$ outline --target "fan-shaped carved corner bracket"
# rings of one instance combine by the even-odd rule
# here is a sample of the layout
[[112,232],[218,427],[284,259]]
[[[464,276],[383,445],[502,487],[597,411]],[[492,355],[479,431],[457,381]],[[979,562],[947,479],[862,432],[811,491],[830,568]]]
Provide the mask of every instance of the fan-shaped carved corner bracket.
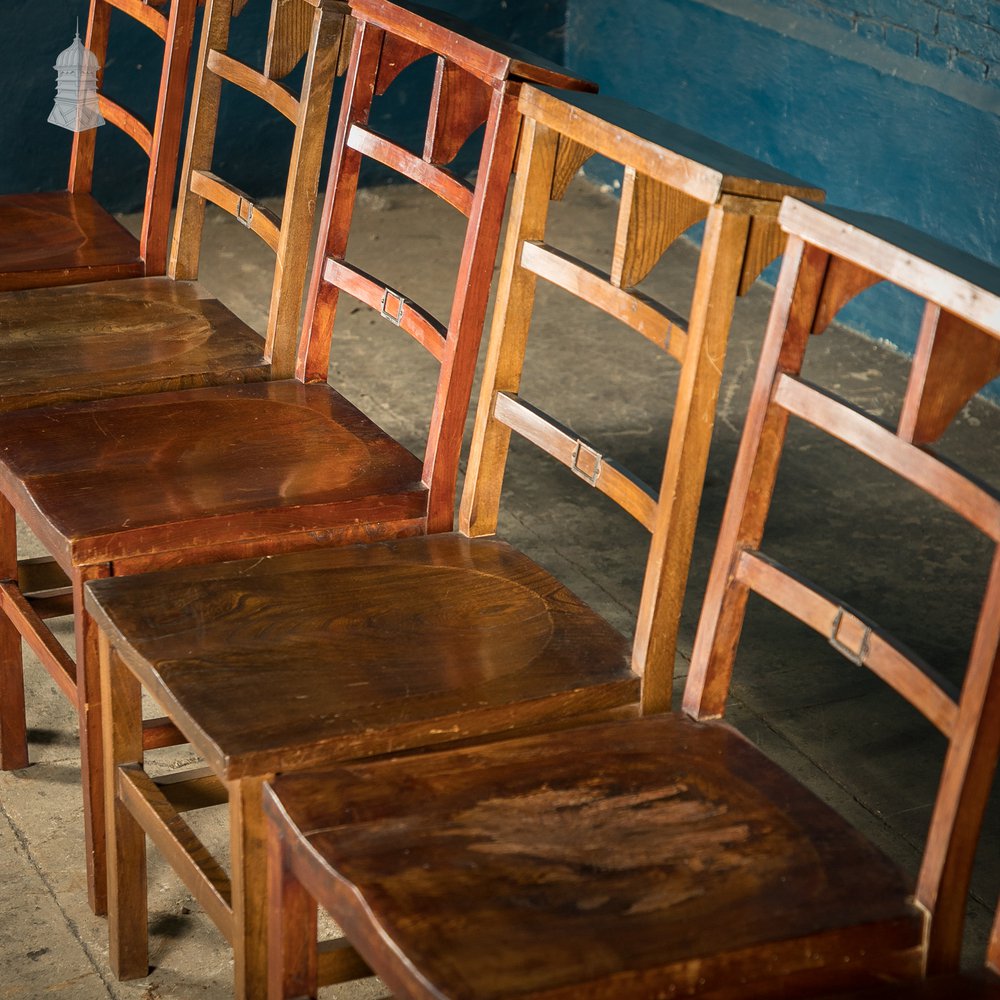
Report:
[[863,291],[882,281],[882,277],[854,263],[838,257],[830,255],[815,311],[811,333],[817,335],[822,334],[839,312],[845,305]]
[[279,80],[288,75],[302,59],[308,51],[316,9],[304,0],[273,0],[264,67],[264,73],[270,80]]
[[443,166],[452,161],[475,130],[488,120],[493,90],[486,83],[447,59],[438,58],[423,158],[432,165]]
[[900,415],[898,431],[901,437],[917,445],[931,444],[941,436],[968,401],[989,382],[1000,375],[1000,340],[929,301],[925,308],[920,334]]
[[232,16],[235,17],[239,16],[250,0],[233,0],[232,12]]
[[430,50],[402,37],[386,33],[383,39],[375,85],[375,95],[383,95],[401,72],[420,59],[431,54]]
[[641,282],[650,272],[666,250],[683,232],[707,216],[710,205],[626,166],[623,182],[611,274],[611,283],[620,288],[629,288]]
[[765,268],[769,265],[783,252],[786,239],[776,217],[767,215],[751,215],[737,295],[743,296],[748,291]]
[[550,198],[556,201],[562,201],[571,183],[581,168],[594,154],[594,150],[563,135],[559,135],[554,163],[553,176]]

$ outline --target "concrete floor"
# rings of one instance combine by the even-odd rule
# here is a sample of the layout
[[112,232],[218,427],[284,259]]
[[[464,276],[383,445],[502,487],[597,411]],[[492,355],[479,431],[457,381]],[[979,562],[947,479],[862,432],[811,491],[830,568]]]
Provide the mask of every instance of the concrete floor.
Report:
[[[32,767],[0,777],[0,998],[222,998],[232,994],[229,949],[185,890],[151,851],[150,893],[152,974],[140,982],[117,984],[108,970],[105,923],[88,912],[83,881],[79,768],[74,716],[46,674],[28,657]],[[795,428],[790,439],[768,534],[768,549],[901,633],[923,655],[952,677],[960,677],[986,567],[987,545],[944,512],[807,430]],[[754,605],[745,630],[729,718],[782,764],[836,807],[910,871],[917,865],[941,757],[941,744],[930,727],[876,681],[833,654],[822,640],[778,614]],[[658,481],[676,378],[672,361],[643,340],[557,291],[541,291],[523,392],[653,484]],[[500,533],[536,558],[623,630],[631,632],[647,541],[644,531],[565,470],[527,446],[514,446],[508,473]],[[460,218],[419,191],[401,187],[362,192],[351,257],[444,316],[453,278]],[[332,380],[391,433],[418,450],[428,421],[434,366],[419,348],[364,307],[345,300],[335,335]],[[758,284],[737,307],[680,640],[677,675],[683,679],[770,298],[770,289]],[[889,418],[898,407],[907,367],[899,355],[843,330],[832,330],[812,344],[808,375]],[[225,302],[262,330],[270,281],[268,252],[235,224],[212,217],[201,280]],[[565,204],[554,207],[553,233],[564,247],[606,267],[616,205],[609,196],[578,180]],[[995,485],[1000,483],[1000,410],[976,400],[963,411],[943,445],[949,455]],[[979,963],[1000,881],[1000,810],[994,800],[980,853],[968,926],[967,962]],[[672,249],[648,281],[677,310],[686,313],[696,252],[685,243]],[[384,995],[377,981],[325,990],[324,997],[364,998]],[[199,832],[215,847],[225,839],[220,815],[199,817]],[[191,763],[184,748],[171,751],[158,766],[169,768]]]

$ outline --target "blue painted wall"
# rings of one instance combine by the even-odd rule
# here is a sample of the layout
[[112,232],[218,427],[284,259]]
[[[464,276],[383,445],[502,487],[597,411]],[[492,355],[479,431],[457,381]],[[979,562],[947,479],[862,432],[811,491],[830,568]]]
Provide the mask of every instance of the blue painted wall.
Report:
[[[770,4],[749,0],[653,0],[610,6],[603,0],[569,0],[566,64],[598,81],[603,91],[639,104],[825,187],[831,202],[893,216],[1000,265],[1000,4],[995,0],[946,0],[950,11],[920,0],[779,0]],[[857,302],[844,317],[851,325],[910,351],[918,323],[915,301],[880,288]],[[913,19],[924,35],[876,16],[892,7],[895,20]],[[979,46],[974,55],[946,40],[961,38],[961,46]],[[965,36],[954,27],[957,20],[968,26]],[[955,13],[967,9],[982,23]]]
[[[46,122],[55,92],[54,62],[58,53],[72,41],[77,16],[84,31],[89,3],[85,0],[0,0],[0,193],[64,188],[72,134]],[[291,145],[291,125],[253,99],[225,88],[215,160],[216,170],[257,197],[280,193]],[[428,4],[457,14],[479,27],[529,47],[552,59],[561,60],[567,0],[425,0]],[[163,46],[152,34],[123,15],[113,11],[111,46],[105,73],[105,89],[109,96],[140,114],[147,121],[152,121],[158,68],[151,78],[149,68],[159,65]],[[108,126],[99,131],[96,195],[109,207],[123,212],[140,206],[144,190],[146,161],[133,143]],[[252,0],[233,26],[233,53],[253,65],[262,65],[270,0]],[[396,127],[405,120],[399,90],[388,95],[379,125],[419,147],[416,131]],[[412,75],[427,77],[426,67]]]

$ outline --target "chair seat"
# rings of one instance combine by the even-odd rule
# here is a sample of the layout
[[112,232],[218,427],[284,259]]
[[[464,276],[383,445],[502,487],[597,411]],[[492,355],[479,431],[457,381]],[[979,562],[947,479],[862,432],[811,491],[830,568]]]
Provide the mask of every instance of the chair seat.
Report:
[[304,884],[394,992],[416,981],[427,985],[425,996],[458,998],[569,997],[798,996],[810,990],[810,970],[827,965],[821,985],[864,981],[866,976],[919,977],[923,918],[909,898],[913,886],[901,872],[832,811],[724,723],[701,724],[680,716],[659,716],[417,757],[279,777],[265,796],[296,853],[306,844]]
[[427,510],[420,461],[332,388],[290,380],[214,387],[19,411],[0,416],[0,473],[11,493],[22,497],[25,520],[63,565],[113,560],[195,546],[208,546],[365,523],[372,537],[379,537],[378,525],[405,518],[421,524]]
[[76,194],[64,191],[0,196],[0,291],[80,283],[144,275],[144,263],[139,254],[139,242],[88,194]]
[[[639,692],[624,638],[536,564],[503,542],[450,533],[363,544],[99,581],[88,590],[87,607],[142,682],[217,772],[231,779],[462,739],[634,703]],[[585,662],[576,653],[589,649]]]
[[210,384],[266,379],[269,368],[263,359],[264,341],[256,332],[227,309],[196,282],[177,282],[163,276],[64,287],[35,289],[0,294],[0,339],[5,346],[0,361],[0,412],[66,402],[186,388]]

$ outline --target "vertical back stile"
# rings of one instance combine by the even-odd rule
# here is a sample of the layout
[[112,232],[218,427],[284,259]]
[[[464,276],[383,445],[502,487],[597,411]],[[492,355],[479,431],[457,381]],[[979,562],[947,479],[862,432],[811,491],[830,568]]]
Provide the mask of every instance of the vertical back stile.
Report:
[[498,392],[518,392],[531,319],[537,280],[535,274],[522,266],[520,258],[525,241],[544,239],[559,140],[558,134],[530,118],[524,118],[514,187],[484,372],[481,402],[477,409],[460,515],[461,530],[472,537],[495,534],[510,432],[510,428],[495,419],[493,410]]

